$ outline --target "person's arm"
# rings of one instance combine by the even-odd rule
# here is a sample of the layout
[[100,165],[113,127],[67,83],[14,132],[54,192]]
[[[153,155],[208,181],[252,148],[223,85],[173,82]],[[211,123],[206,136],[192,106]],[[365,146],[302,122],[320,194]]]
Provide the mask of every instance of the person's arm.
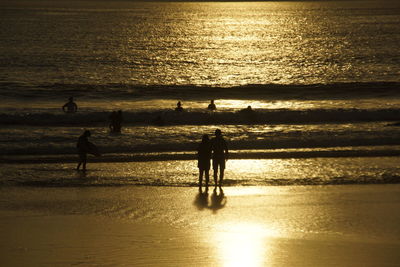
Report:
[[224,148],[225,158],[227,161],[229,157],[229,153],[227,145],[225,139],[224,141]]
[[65,112],[65,108],[67,105],[67,103],[63,105],[62,108],[63,112]]
[[78,108],[77,104],[76,103],[72,103],[74,104],[74,112],[77,112]]

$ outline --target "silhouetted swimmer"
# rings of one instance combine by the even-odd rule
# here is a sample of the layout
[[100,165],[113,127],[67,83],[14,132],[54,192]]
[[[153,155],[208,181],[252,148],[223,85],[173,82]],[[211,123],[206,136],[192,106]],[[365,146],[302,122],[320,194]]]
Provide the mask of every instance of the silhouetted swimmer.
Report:
[[255,112],[254,111],[250,105],[245,109],[240,110],[240,112],[245,113],[251,114]]
[[178,101],[177,106],[175,109],[175,111],[180,112],[182,112],[184,110],[180,101]]
[[76,113],[78,109],[77,104],[73,101],[73,97],[70,97],[68,102],[66,103],[62,106],[62,110],[66,113]]
[[81,165],[82,165],[82,170],[86,172],[87,154],[92,154],[96,156],[100,156],[100,154],[98,151],[97,147],[92,143],[88,141],[88,139],[91,135],[91,131],[86,130],[78,139],[77,144],[77,148],[79,157],[79,161],[77,166],[77,170],[79,170]]
[[256,120],[256,113],[252,108],[250,105],[245,109],[243,109],[238,112],[243,115],[247,120],[254,121]]
[[207,109],[213,111],[217,109],[215,103],[214,105],[214,100],[211,100],[210,104],[208,105]]
[[199,190],[201,193],[202,189],[202,187],[203,173],[205,177],[205,192],[208,192],[209,178],[210,163],[211,157],[211,145],[208,134],[204,134],[202,138],[202,142],[199,145],[197,149],[198,166],[199,170]]
[[[223,179],[224,177],[225,163],[228,159],[229,154],[228,153],[228,148],[226,142],[222,136],[222,133],[220,129],[216,129],[215,132],[215,136],[211,141],[212,154],[212,158],[213,166],[215,187],[217,187],[217,184],[221,189],[222,187]],[[218,180],[218,167],[220,172],[219,177],[219,183]]]

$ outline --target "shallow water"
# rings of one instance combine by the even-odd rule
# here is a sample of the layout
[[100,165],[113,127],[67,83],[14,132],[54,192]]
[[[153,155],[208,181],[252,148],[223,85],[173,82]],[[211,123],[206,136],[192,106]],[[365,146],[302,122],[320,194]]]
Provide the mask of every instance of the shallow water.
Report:
[[[228,160],[224,181],[225,186],[274,185],[306,185],[347,184],[366,184],[399,183],[400,172],[399,157],[365,157],[361,158],[345,157],[346,158],[308,158],[264,159]],[[46,187],[80,187],[146,185],[173,186],[198,186],[198,171],[196,161],[190,160],[183,161],[175,160],[114,163],[93,163],[89,160],[87,172],[79,172],[75,170],[76,165],[71,163],[39,164],[3,164],[0,173],[1,185],[20,185]],[[211,170],[210,187],[214,184]]]

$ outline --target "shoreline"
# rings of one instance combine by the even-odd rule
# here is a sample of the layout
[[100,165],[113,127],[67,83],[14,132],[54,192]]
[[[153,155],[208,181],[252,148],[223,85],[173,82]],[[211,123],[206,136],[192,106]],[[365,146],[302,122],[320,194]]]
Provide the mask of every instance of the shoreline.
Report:
[[[386,157],[325,157],[303,158],[261,159],[228,159],[225,173],[224,186],[230,187],[241,186],[276,186],[307,185],[396,184],[400,184],[400,175],[399,156],[388,156]],[[122,162],[93,162],[90,157],[86,172],[76,170],[76,163],[1,164],[0,173],[0,186],[16,186],[49,187],[59,188],[66,187],[121,187],[133,185],[196,187],[198,182],[197,160],[136,161]],[[212,176],[209,185],[213,184]],[[214,171],[210,170],[211,177]]]
[[212,205],[213,192],[208,193],[207,206],[197,204],[197,189],[185,187],[167,187],[77,188],[0,187],[0,232],[3,238],[0,244],[3,263],[7,266],[64,266],[71,265],[166,266],[189,265],[195,261],[198,266],[267,266],[393,266],[399,263],[398,251],[400,247],[399,231],[400,215],[392,212],[400,207],[400,185],[349,185],[345,186],[229,187],[224,189],[225,204],[218,207]]

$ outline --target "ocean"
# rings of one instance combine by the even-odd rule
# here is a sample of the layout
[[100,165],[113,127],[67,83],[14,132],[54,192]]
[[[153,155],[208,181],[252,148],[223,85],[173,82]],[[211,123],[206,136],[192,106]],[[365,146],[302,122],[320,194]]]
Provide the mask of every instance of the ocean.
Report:
[[[398,159],[400,152],[400,49],[400,5],[394,1],[236,2],[139,2],[61,1],[2,1],[0,13],[0,157],[3,178],[0,184],[91,185],[127,184],[194,185],[196,181],[195,149],[203,134],[213,135],[216,128],[221,129],[231,150],[232,164],[227,166],[227,178],[230,185],[292,184],[398,183],[400,174]],[[104,156],[88,159],[95,167],[88,180],[77,180],[73,164],[76,160],[76,140],[86,128],[92,131],[91,141],[98,146]],[[109,134],[109,114],[122,109],[124,118],[122,135]],[[64,114],[60,108],[72,95],[79,107],[76,114]],[[206,108],[212,98],[218,109],[210,113]],[[179,113],[173,111],[179,100],[186,111]],[[250,105],[255,112],[247,114],[240,111]],[[166,163],[174,173],[164,170]]]

